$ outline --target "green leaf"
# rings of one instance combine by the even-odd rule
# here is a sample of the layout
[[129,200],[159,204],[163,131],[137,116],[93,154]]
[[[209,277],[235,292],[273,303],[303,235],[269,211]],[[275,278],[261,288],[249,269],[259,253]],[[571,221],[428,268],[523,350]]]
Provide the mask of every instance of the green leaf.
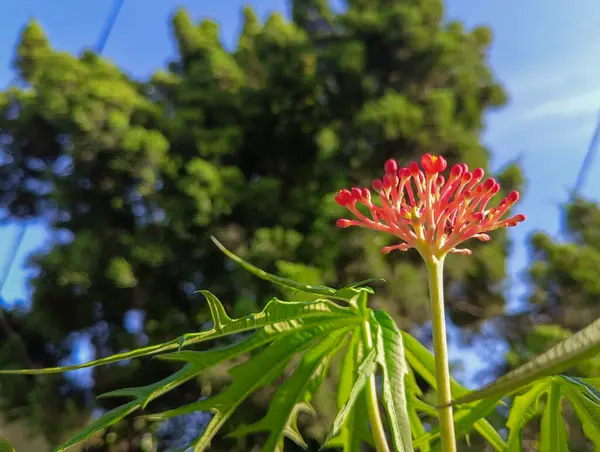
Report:
[[[287,337],[291,333],[300,334],[317,327],[320,332],[337,330],[341,328],[349,328],[358,323],[360,318],[349,310],[327,301],[286,303],[275,299],[270,302],[261,313],[236,320],[229,319],[218,299],[209,293],[204,293],[209,301],[214,322],[213,331],[220,335],[246,330],[248,323],[263,325],[257,332],[242,342],[224,347],[201,351],[185,350],[156,356],[166,360],[182,361],[187,364],[176,373],[156,383],[142,387],[120,389],[102,395],[99,397],[128,397],[134,400],[106,413],[81,432],[65,445],[72,445],[111,425],[136,410],[145,408],[149,402],[198,375],[202,372],[220,363],[251,351],[274,341],[278,337]],[[345,314],[331,315],[333,311]],[[306,317],[299,317],[303,313],[307,313]],[[312,315],[317,312],[321,315]]]
[[318,325],[311,329],[280,337],[265,349],[251,359],[231,369],[230,374],[233,379],[232,384],[223,392],[212,397],[168,411],[145,416],[150,420],[161,421],[170,418],[199,411],[211,411],[215,414],[204,431],[188,447],[193,447],[196,452],[207,450],[214,436],[244,400],[257,390],[270,384],[282,373],[292,357],[303,351],[316,340],[332,334],[330,325]]
[[[256,276],[262,279],[284,287],[302,292],[335,298],[336,290],[325,286],[314,286],[300,283],[292,280],[268,273],[244,260],[229,250],[212,235],[211,239],[220,250],[231,259],[238,263],[245,269]],[[346,302],[346,299],[342,298],[340,299]]]
[[115,362],[143,356],[152,355],[171,350],[180,349],[187,346],[230,335],[242,333],[262,328],[274,338],[278,334],[289,333],[309,327],[317,323],[328,321],[338,318],[359,321],[360,317],[349,308],[340,306],[328,300],[321,300],[306,302],[286,302],[273,298],[260,313],[252,314],[236,319],[229,318],[221,302],[211,293],[207,291],[201,291],[209,305],[214,326],[210,330],[197,333],[187,334],[166,343],[141,348],[89,362],[71,366],[40,369],[0,370],[0,374],[50,374],[109,364]]
[[[437,410],[424,402],[420,398],[423,394],[418,385],[413,371],[409,367],[405,382],[406,386],[407,400],[407,404],[411,431],[414,440],[423,437],[427,433],[419,415],[419,411],[424,412],[434,417],[438,416]],[[421,452],[430,452],[430,442],[426,441],[419,445],[417,445],[415,441],[413,441],[413,447],[420,449]]]
[[[435,364],[433,355],[427,349],[408,333],[401,331],[403,339],[405,356],[411,368],[425,380],[433,389],[437,388],[435,373]],[[506,445],[498,433],[488,421],[484,419],[478,419],[472,423],[473,428],[493,446],[499,451],[505,450]],[[451,390],[454,397],[463,395],[468,393],[468,390],[459,384],[453,379],[451,379]]]
[[15,450],[10,443],[6,439],[2,438],[0,440],[0,452],[16,452]]
[[[298,442],[301,437],[296,428],[296,420],[299,410],[312,411],[308,403],[322,382],[324,375],[323,371],[328,365],[330,359],[344,343],[344,338],[350,333],[351,329],[344,329],[331,333],[318,344],[306,351],[297,369],[277,390],[270,403],[268,411],[265,417],[256,423],[237,430],[233,435],[239,436],[262,431],[271,433],[262,449],[268,452],[283,451],[284,435]],[[303,441],[298,445],[306,447]],[[291,436],[290,433],[296,434]]]
[[[321,449],[330,448],[340,448],[345,452],[361,452],[361,440],[373,445],[373,441],[368,422],[366,398],[364,391],[361,391],[358,396],[353,408],[348,415],[346,421],[342,426],[338,434],[322,445]],[[364,360],[363,349],[363,344],[361,338],[361,328],[359,327],[352,332],[352,337],[343,361],[337,395],[337,402],[338,410],[342,409],[350,397],[358,372],[358,363]]]
[[541,378],[555,375],[581,361],[596,355],[600,350],[600,318],[594,322],[567,339],[559,343],[535,358],[501,377],[481,390],[473,392],[455,401],[454,404],[468,403],[478,399],[494,397],[501,398],[524,387]]
[[377,361],[382,369],[382,400],[388,416],[394,444],[398,452],[413,452],[412,440],[405,389],[405,376],[407,372],[406,362],[404,354],[404,347],[401,333],[390,316],[383,311],[374,311],[374,317],[378,326],[376,339]]
[[[220,363],[233,358],[239,355],[253,350],[273,340],[264,329],[257,333],[241,343],[222,348],[203,351],[192,351],[186,350],[175,353],[159,355],[158,358],[169,360],[183,361],[187,364],[177,372],[155,383],[143,387],[129,388],[124,388],[101,394],[99,398],[129,397],[134,400],[112,410],[103,415],[75,437],[60,447],[66,448],[88,438],[98,431],[108,427],[124,417],[139,409],[144,409],[149,402],[191,379],[208,369]],[[335,329],[336,322],[325,325]],[[345,325],[342,321],[341,325]]]
[[540,436],[539,452],[568,452],[568,448],[567,435],[564,420],[562,414],[562,397],[560,383],[556,381],[552,381],[549,385],[547,401],[542,418]]
[[93,422],[84,429],[79,432],[73,437],[58,447],[54,452],[61,452],[87,439],[97,433],[114,424],[126,416],[138,409],[140,404],[138,400],[135,400],[126,404],[105,412],[102,416]]
[[[401,331],[405,348],[404,352],[407,360],[412,369],[418,374],[432,387],[436,389],[437,385],[435,375],[435,365],[434,358],[430,351],[408,333]],[[460,395],[468,393],[468,390],[460,385],[453,379],[451,379],[451,390],[453,395]]]
[[586,437],[591,440],[594,445],[594,450],[600,450],[600,405],[592,398],[588,397],[582,389],[579,382],[575,383],[572,380],[581,380],[570,377],[560,376],[566,381],[562,386],[565,396],[575,411],[582,425],[583,430]]
[[369,287],[361,287],[366,284],[377,281],[378,282],[385,282],[385,280],[381,278],[370,278],[347,285],[343,287],[335,292],[334,297],[339,299],[352,300],[362,289],[368,293],[373,294],[375,293],[373,289]]
[[540,397],[548,391],[548,380],[542,380],[536,384],[528,391],[524,394],[514,398],[506,425],[509,429],[509,435],[507,445],[507,450],[513,452],[522,452],[522,431],[525,425],[534,417],[540,413]]
[[[467,408],[455,411],[454,418],[456,436],[467,436],[472,429],[474,423],[481,420],[495,410],[497,406],[497,400],[484,400],[469,406]],[[505,447],[504,442],[496,431],[490,425],[489,428],[481,428],[477,430],[496,450],[503,451]],[[422,447],[438,439],[440,435],[440,431],[439,426],[435,428],[414,440],[414,447]],[[435,414],[428,411],[428,414],[437,416],[437,411]]]
[[583,396],[585,397],[593,403],[600,407],[600,391],[595,385],[600,383],[597,378],[581,378],[562,375],[559,379],[565,384],[569,384],[580,390]]
[[342,408],[348,399],[353,388],[358,367],[358,362],[363,359],[363,354],[361,336],[361,327],[358,327],[353,330],[342,364],[337,395],[337,404],[338,410]]
[[375,362],[377,354],[376,350],[372,349],[370,353],[365,358],[358,367],[357,371],[358,375],[345,402],[337,414],[333,422],[329,432],[326,438],[323,446],[327,445],[332,438],[338,434],[345,423],[354,406],[354,405],[368,380],[375,371],[376,366]]

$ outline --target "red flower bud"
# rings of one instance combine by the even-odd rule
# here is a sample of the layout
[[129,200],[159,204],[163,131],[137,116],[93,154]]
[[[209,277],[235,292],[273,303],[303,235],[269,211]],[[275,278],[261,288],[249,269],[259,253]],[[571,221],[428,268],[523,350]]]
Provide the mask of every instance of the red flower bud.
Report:
[[388,174],[393,173],[395,174],[398,170],[398,165],[396,161],[392,159],[389,159],[385,164],[384,168],[386,173]]
[[438,173],[442,172],[446,169],[447,165],[446,161],[443,157],[439,156],[435,156],[428,153],[423,156],[421,160],[421,165],[426,172],[430,174]]
[[350,226],[352,226],[353,221],[346,219],[338,219],[336,223],[337,227],[342,228],[346,228]]

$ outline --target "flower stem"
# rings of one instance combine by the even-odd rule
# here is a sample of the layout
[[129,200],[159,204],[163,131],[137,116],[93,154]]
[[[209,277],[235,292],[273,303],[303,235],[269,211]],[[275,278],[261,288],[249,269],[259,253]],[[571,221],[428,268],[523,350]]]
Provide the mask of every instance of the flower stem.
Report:
[[452,407],[448,404],[452,401],[446,332],[443,285],[443,270],[444,258],[439,259],[434,257],[426,260],[429,276],[429,287],[432,312],[432,322],[434,351],[439,412],[440,434],[442,452],[457,452]]
[[[377,452],[390,452],[387,442],[385,431],[382,420],[380,415],[377,392],[375,374],[373,373],[370,377],[366,389],[366,396],[368,415],[371,426],[373,438]],[[363,339],[366,350],[368,351],[373,348],[373,341],[369,322],[365,320],[362,326]]]

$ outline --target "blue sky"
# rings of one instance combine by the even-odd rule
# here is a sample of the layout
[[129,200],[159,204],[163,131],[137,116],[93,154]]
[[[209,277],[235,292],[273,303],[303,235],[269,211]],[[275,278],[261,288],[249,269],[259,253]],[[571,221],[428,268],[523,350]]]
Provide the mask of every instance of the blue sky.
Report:
[[[555,235],[559,227],[559,204],[567,199],[567,190],[573,185],[597,119],[600,100],[600,29],[600,2],[589,0],[566,2],[559,0],[530,0],[526,2],[514,0],[452,0],[446,4],[448,15],[471,26],[482,24],[490,26],[494,32],[494,42],[491,53],[491,67],[510,93],[510,105],[489,115],[485,141],[492,151],[494,169],[518,158],[527,178],[528,184],[519,210],[528,216],[528,221],[512,231],[515,242],[511,270],[516,278],[527,260],[526,237],[533,229],[543,229]],[[229,46],[235,43],[242,5],[250,3],[264,19],[271,10],[289,12],[288,2],[283,0],[221,1],[126,0],[104,54],[131,74],[143,77],[162,67],[174,50],[168,19],[176,7],[183,6],[196,18],[212,18],[221,24],[222,37]],[[3,5],[0,33],[0,86],[7,86],[14,75],[10,65],[19,31],[30,17],[35,17],[45,28],[53,47],[74,53],[94,45],[113,4],[107,0],[63,0],[56,2],[41,0],[21,0]],[[2,295],[9,302],[28,297],[27,272],[21,265],[28,254],[44,245],[46,234],[40,225],[32,225],[28,230],[24,244]],[[600,157],[593,164],[583,191],[586,196],[600,201]],[[0,229],[0,266],[17,232],[15,225]],[[523,293],[523,285],[514,284],[510,295],[512,307]]]

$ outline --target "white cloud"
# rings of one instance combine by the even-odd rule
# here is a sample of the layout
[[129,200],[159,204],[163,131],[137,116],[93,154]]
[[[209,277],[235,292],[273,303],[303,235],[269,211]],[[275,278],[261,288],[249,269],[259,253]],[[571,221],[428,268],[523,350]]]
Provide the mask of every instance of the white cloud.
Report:
[[600,88],[572,95],[565,95],[541,102],[533,107],[528,109],[521,115],[521,119],[526,120],[535,120],[544,119],[552,117],[566,117],[571,118],[575,116],[595,114],[600,106]]

